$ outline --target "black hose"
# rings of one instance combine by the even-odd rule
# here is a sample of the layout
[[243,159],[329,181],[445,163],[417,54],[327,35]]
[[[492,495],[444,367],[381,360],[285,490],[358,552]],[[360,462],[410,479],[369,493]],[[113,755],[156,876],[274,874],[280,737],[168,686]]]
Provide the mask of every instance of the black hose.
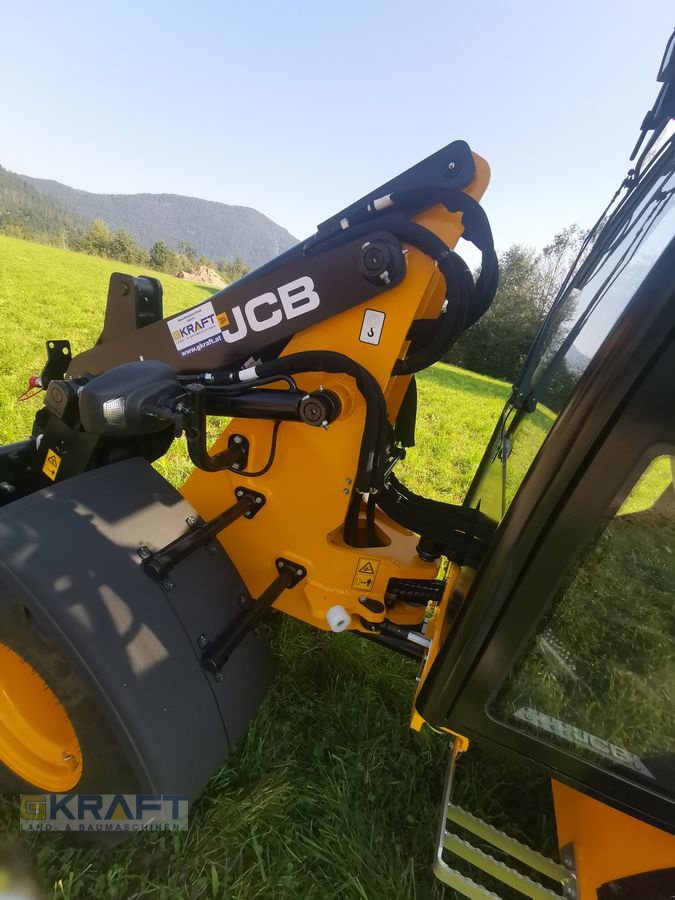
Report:
[[[457,337],[486,311],[492,301],[497,286],[498,265],[490,228],[486,215],[478,203],[463,192],[440,188],[421,188],[390,195],[395,212],[371,214],[370,206],[364,213],[360,223],[326,236],[317,235],[304,245],[303,253],[327,252],[346,241],[372,234],[375,224],[434,259],[446,283],[447,307],[427,341],[419,348],[411,341],[412,351],[407,359],[397,361],[393,369],[393,375],[409,375],[438,361]],[[331,351],[306,351],[264,362],[256,366],[251,385],[271,378],[309,372],[342,372],[354,378],[366,404],[366,413],[355,484],[357,493],[377,493],[384,485],[388,428],[385,399],[380,385],[370,372],[345,355]],[[475,285],[464,262],[432,231],[408,219],[402,212],[419,211],[434,205],[441,201],[450,211],[462,213],[465,237],[481,250],[483,262],[480,275]],[[213,383],[231,385],[239,383],[241,372],[213,373]]]
[[[446,189],[431,188],[413,190],[390,195],[394,211],[371,216],[365,221],[328,236],[316,236],[305,244],[304,253],[310,255],[316,252],[325,252],[349,240],[372,234],[374,227],[390,232],[401,241],[417,248],[435,261],[446,283],[447,308],[436,321],[431,340],[411,353],[405,360],[398,360],[393,369],[394,375],[409,375],[428,367],[442,358],[455,340],[487,311],[495,295],[498,283],[498,262],[487,216],[477,202],[463,193]],[[482,255],[481,272],[475,284],[465,262],[432,231],[408,219],[402,210],[418,211],[442,201],[450,211],[463,213],[464,236],[478,247]]]
[[[385,399],[381,388],[374,376],[363,367],[345,355],[332,351],[304,351],[264,362],[255,367],[256,379],[248,382],[252,385],[260,380],[282,375],[290,376],[310,372],[344,373],[354,378],[358,389],[364,398],[366,407],[365,423],[360,452],[355,487],[361,494],[381,489],[384,479],[385,454],[387,439],[387,423]],[[239,381],[241,372],[218,372],[213,374],[215,383],[232,384]]]

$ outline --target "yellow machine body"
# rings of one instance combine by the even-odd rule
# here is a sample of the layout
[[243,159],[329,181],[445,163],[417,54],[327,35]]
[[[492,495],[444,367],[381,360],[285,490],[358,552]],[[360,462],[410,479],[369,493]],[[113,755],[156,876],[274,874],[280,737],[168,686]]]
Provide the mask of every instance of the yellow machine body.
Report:
[[[350,629],[367,631],[358,618],[380,623],[386,617],[399,626],[420,625],[425,609],[400,603],[388,611],[385,605],[385,591],[390,578],[435,578],[439,563],[422,561],[416,553],[418,537],[377,510],[376,529],[379,546],[351,547],[343,541],[342,528],[354,486],[359,447],[365,419],[365,402],[349,376],[320,373],[297,377],[299,387],[309,392],[322,386],[338,395],[342,406],[341,416],[326,430],[284,422],[279,429],[274,467],[261,477],[247,478],[230,471],[211,473],[195,470],[181,491],[206,520],[216,514],[240,484],[264,493],[267,505],[255,519],[235,522],[222,537],[223,545],[255,597],[267,586],[279,555],[306,566],[308,577],[280,597],[274,607],[321,629],[330,629],[326,615],[332,607],[341,606],[351,618]],[[416,319],[437,317],[445,300],[445,283],[431,259],[413,247],[406,248],[407,273],[402,283],[374,302],[364,303],[300,332],[291,339],[281,356],[308,350],[329,350],[345,354],[372,373],[384,392],[389,423],[395,421],[411,376],[391,376],[394,363],[405,355],[408,331]],[[234,418],[214,445],[212,453],[226,448],[229,434],[244,434],[250,443],[249,471],[261,469],[269,456],[273,429],[271,422]],[[439,204],[422,213],[416,220],[454,247],[462,234],[461,214],[449,212]],[[367,309],[374,309],[385,314],[380,343],[375,345],[359,340]],[[487,162],[474,154],[477,175],[466,192],[478,201],[490,182]],[[382,603],[382,613],[372,613],[359,600],[364,597]]]
[[595,900],[599,886],[643,872],[649,872],[675,866],[675,836],[653,827],[554,780],[552,784],[559,844],[561,848],[571,844],[574,846],[576,874],[580,900]]

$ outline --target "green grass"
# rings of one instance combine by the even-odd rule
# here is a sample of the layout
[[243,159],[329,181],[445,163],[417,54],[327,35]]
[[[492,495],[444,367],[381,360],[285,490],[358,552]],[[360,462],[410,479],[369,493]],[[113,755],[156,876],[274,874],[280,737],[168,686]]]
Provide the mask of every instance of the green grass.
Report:
[[[16,398],[26,389],[28,376],[40,373],[45,361],[45,341],[55,338],[70,339],[74,354],[89,348],[97,339],[101,331],[109,278],[114,271],[142,274],[141,270],[116,262],[0,236],[0,321],[2,325],[2,353],[0,357],[0,433],[4,441],[19,439],[29,433],[36,403],[15,403]],[[207,288],[162,274],[165,315],[199,303],[212,291]]]
[[[228,898],[232,900],[317,898],[430,900],[454,895],[435,881],[431,871],[443,777],[448,751],[447,739],[427,731],[418,736],[407,729],[417,667],[405,659],[347,635],[330,636],[278,616],[270,621],[270,633],[279,668],[278,680],[247,735],[193,809],[187,834],[154,837],[147,834],[114,851],[70,846],[63,836],[16,834],[17,799],[0,797],[0,827],[35,864],[47,892],[58,898]],[[75,352],[90,346],[100,332],[109,274],[120,265],[0,236],[0,313],[4,335],[0,372],[0,441],[19,440],[29,432],[37,401],[15,404],[29,375],[41,371],[46,339],[68,337]],[[507,385],[441,364],[419,377],[418,445],[401,468],[401,475],[414,490],[457,503],[463,497],[508,391]],[[520,838],[550,850],[551,821],[547,781],[473,747],[459,765],[456,800]],[[163,276],[167,312],[175,312],[204,298],[203,288]],[[178,484],[189,469],[179,443],[160,464],[165,475]]]
[[407,459],[397,467],[397,475],[417,492],[438,500],[454,503],[462,503],[510,389],[505,383],[444,364],[438,364],[418,376],[418,410],[416,434],[416,447],[410,451]]

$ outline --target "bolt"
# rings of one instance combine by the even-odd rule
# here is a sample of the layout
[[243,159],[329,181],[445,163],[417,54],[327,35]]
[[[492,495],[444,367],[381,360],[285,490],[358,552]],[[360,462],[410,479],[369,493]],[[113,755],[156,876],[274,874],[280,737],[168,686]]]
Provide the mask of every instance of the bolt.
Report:
[[243,497],[244,493],[244,490],[240,488],[236,490],[236,496],[240,498]]
[[359,596],[358,599],[359,603],[364,604],[366,603],[368,599],[367,597],[362,595],[363,596]]
[[217,546],[213,544],[212,544],[208,546],[208,552],[212,555],[216,555],[217,553]]
[[371,272],[376,272],[381,266],[385,264],[385,256],[382,250],[378,247],[374,247],[365,253],[364,258],[364,264],[366,269]]
[[350,492],[349,488],[344,488],[343,490],[343,494],[345,495],[349,495],[350,493]]
[[240,468],[240,464],[238,463],[233,463],[231,467],[234,470],[239,470]]
[[72,771],[76,770],[78,763],[77,757],[70,753],[64,751],[62,757],[63,761],[70,767]]
[[224,677],[223,673],[221,671],[217,672],[216,672],[214,677],[216,682],[222,682]]
[[14,485],[11,484],[5,481],[0,482],[0,491],[3,491],[7,493],[13,493],[15,489]]
[[257,505],[261,505],[263,501],[263,499],[261,496],[257,496],[256,498],[255,496],[255,504]]
[[203,650],[208,646],[208,640],[206,634],[202,633],[197,640],[198,647]]
[[352,479],[350,478],[346,478],[345,481],[345,483],[349,485],[352,484]]
[[561,849],[561,861],[564,866],[572,871],[574,868],[574,855],[572,847],[569,843]]
[[576,878],[573,873],[562,885],[563,892],[563,896],[569,900],[577,900],[578,895],[577,888]]
[[259,636],[261,632],[259,627],[255,627],[252,631],[253,635],[255,636]]
[[243,438],[241,435],[237,434],[233,436],[233,442],[236,444],[240,444],[243,442]]
[[452,161],[448,163],[448,170],[452,171],[455,169],[456,165],[454,161]]
[[171,580],[167,579],[161,583],[165,590],[170,591],[175,587],[175,583]]
[[297,571],[296,572],[297,576],[302,577],[304,573],[303,569],[299,568],[295,570]]
[[308,422],[313,423],[317,421],[321,416],[323,411],[320,405],[316,402],[309,401],[311,402],[306,403],[302,411]]
[[186,519],[186,523],[190,528],[195,527],[197,523],[197,519],[193,516],[188,516]]
[[284,565],[284,563],[282,560],[278,560],[276,564],[277,566],[277,568],[282,569]]
[[143,559],[147,559],[151,556],[151,552],[147,546],[141,546],[138,551],[138,555]]
[[248,600],[245,594],[241,594],[239,597],[239,604],[242,608],[246,606],[248,602]]

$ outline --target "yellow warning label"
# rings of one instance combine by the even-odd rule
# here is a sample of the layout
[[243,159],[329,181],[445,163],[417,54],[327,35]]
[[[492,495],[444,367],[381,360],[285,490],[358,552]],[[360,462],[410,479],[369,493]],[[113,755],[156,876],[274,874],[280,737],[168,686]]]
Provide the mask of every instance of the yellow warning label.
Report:
[[371,558],[359,558],[352,583],[352,589],[365,590],[372,588],[380,564],[379,560]]
[[61,461],[61,457],[53,450],[48,450],[46,458],[43,466],[42,471],[49,478],[54,482],[59,469]]
[[217,322],[221,329],[226,328],[229,324],[229,318],[225,312],[220,312],[222,313],[217,314]]

